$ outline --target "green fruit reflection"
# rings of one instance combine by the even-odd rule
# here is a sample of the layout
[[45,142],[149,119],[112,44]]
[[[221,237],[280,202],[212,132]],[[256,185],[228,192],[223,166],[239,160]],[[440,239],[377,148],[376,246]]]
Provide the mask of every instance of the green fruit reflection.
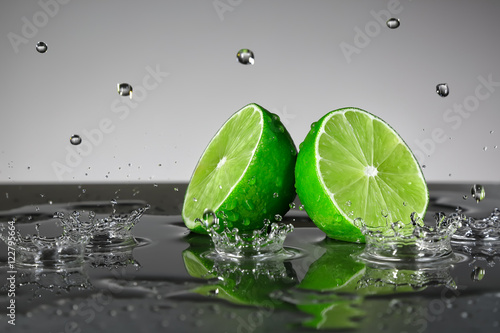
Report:
[[[304,326],[322,329],[356,328],[364,314],[361,306],[365,296],[372,295],[385,295],[414,292],[425,289],[428,285],[445,285],[451,289],[456,288],[455,284],[449,273],[450,265],[439,265],[439,267],[408,265],[404,266],[396,264],[368,263],[357,261],[355,257],[363,251],[364,245],[342,242],[326,238],[316,245],[326,250],[322,256],[312,263],[304,278],[297,287],[294,302],[300,310],[314,316],[310,320],[303,322]],[[302,295],[309,290],[307,299]],[[302,296],[296,297],[299,292]]]
[[297,278],[290,262],[277,259],[261,260],[247,258],[237,259],[220,258],[207,255],[214,248],[207,236],[190,234],[186,239],[190,243],[190,247],[183,251],[183,258],[187,272],[193,277],[204,279],[217,279],[192,291],[207,296],[213,296],[236,304],[275,308],[280,307],[292,308],[292,306],[269,296],[275,291],[288,289],[297,284]]

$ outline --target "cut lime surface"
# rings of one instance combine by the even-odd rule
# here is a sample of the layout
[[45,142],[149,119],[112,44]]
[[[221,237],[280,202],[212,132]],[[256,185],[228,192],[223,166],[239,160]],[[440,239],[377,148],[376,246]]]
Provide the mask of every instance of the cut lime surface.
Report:
[[266,218],[274,222],[275,216],[283,216],[289,209],[289,205],[295,197],[294,173],[297,151],[289,134],[277,116],[256,104],[249,104],[231,116],[214,136],[199,160],[187,189],[182,212],[183,219],[187,227],[194,232],[206,233],[198,219],[202,219],[205,211],[209,209],[226,222],[230,228],[236,227],[240,230],[254,230],[262,227]]
[[413,154],[401,137],[387,124],[377,117],[363,110],[355,108],[345,108],[330,112],[312,125],[310,131],[301,146],[296,165],[296,189],[304,208],[315,224],[331,238],[348,241],[364,241],[364,237],[353,221],[359,217],[370,227],[390,227],[391,223],[401,221],[408,229],[412,227],[410,217],[413,211],[423,218],[428,204],[428,189],[421,169]]

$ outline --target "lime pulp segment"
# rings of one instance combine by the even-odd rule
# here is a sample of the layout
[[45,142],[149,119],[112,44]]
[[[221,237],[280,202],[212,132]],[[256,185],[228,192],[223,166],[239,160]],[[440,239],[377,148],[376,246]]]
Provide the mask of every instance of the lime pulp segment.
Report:
[[316,167],[321,180],[336,208],[352,223],[355,218],[362,218],[365,223],[372,227],[384,226],[388,223],[400,221],[408,225],[412,211],[424,215],[428,201],[421,198],[428,198],[427,188],[420,168],[411,151],[400,137],[391,127],[375,116],[359,109],[347,108],[330,113],[321,123],[315,144],[317,160]]
[[252,159],[262,134],[262,113],[257,109],[250,105],[232,116],[215,135],[200,159],[191,179],[185,199],[183,210],[183,215],[189,228],[194,227],[196,218],[203,218],[195,215],[207,209],[215,211],[225,200],[244,175]]

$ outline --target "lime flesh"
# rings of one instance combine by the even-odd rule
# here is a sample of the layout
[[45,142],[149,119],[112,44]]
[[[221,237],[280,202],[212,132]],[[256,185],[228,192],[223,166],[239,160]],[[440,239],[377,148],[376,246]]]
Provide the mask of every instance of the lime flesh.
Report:
[[289,205],[296,196],[294,185],[294,170],[297,152],[290,136],[278,117],[256,104],[249,104],[231,116],[214,136],[199,160],[187,189],[182,212],[182,217],[187,227],[194,232],[206,233],[199,220],[206,210],[210,210],[227,223],[230,228],[236,227],[240,230],[254,230],[262,227],[265,219],[274,220],[276,215],[283,216],[289,209]]
[[389,227],[392,222],[402,222],[408,230],[412,227],[410,217],[413,212],[423,217],[428,203],[428,190],[420,167],[411,151],[399,135],[387,124],[375,116],[363,110],[355,108],[345,108],[330,112],[314,124],[301,146],[297,161],[296,172],[296,184],[297,192],[308,214],[318,227],[331,238],[348,241],[364,242],[364,237],[353,221],[359,217],[369,227]]

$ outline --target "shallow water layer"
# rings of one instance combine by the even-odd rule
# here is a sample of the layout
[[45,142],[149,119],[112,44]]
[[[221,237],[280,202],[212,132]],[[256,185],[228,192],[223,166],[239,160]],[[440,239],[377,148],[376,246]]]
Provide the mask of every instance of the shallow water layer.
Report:
[[[9,297],[7,246],[0,241],[0,307],[5,310],[11,299],[15,299],[16,326],[8,325],[6,315],[0,321],[0,331],[5,332],[27,332],[104,331],[147,332],[163,330],[181,332],[228,332],[346,330],[364,332],[408,331],[427,332],[462,331],[479,327],[483,332],[498,331],[500,300],[500,244],[493,242],[455,241],[451,244],[458,259],[432,263],[364,262],[355,260],[365,245],[333,241],[325,238],[300,209],[292,209],[281,222],[294,224],[294,231],[288,234],[284,244],[285,250],[295,254],[260,260],[242,260],[217,256],[209,237],[189,233],[182,223],[180,212],[186,184],[144,184],[140,185],[88,185],[0,186],[0,222],[6,222],[15,217],[19,227],[33,228],[38,222],[42,231],[55,212],[93,211],[100,216],[113,213],[110,200],[116,199],[117,214],[126,214],[146,205],[151,205],[132,230],[137,245],[87,252],[84,265],[64,269],[15,268],[15,297]],[[430,184],[431,203],[425,219],[431,221],[436,212],[453,213],[459,205],[465,215],[479,219],[489,216],[495,207],[500,206],[500,186],[483,184],[489,195],[480,203],[462,198],[470,192],[470,184],[456,185]]]

